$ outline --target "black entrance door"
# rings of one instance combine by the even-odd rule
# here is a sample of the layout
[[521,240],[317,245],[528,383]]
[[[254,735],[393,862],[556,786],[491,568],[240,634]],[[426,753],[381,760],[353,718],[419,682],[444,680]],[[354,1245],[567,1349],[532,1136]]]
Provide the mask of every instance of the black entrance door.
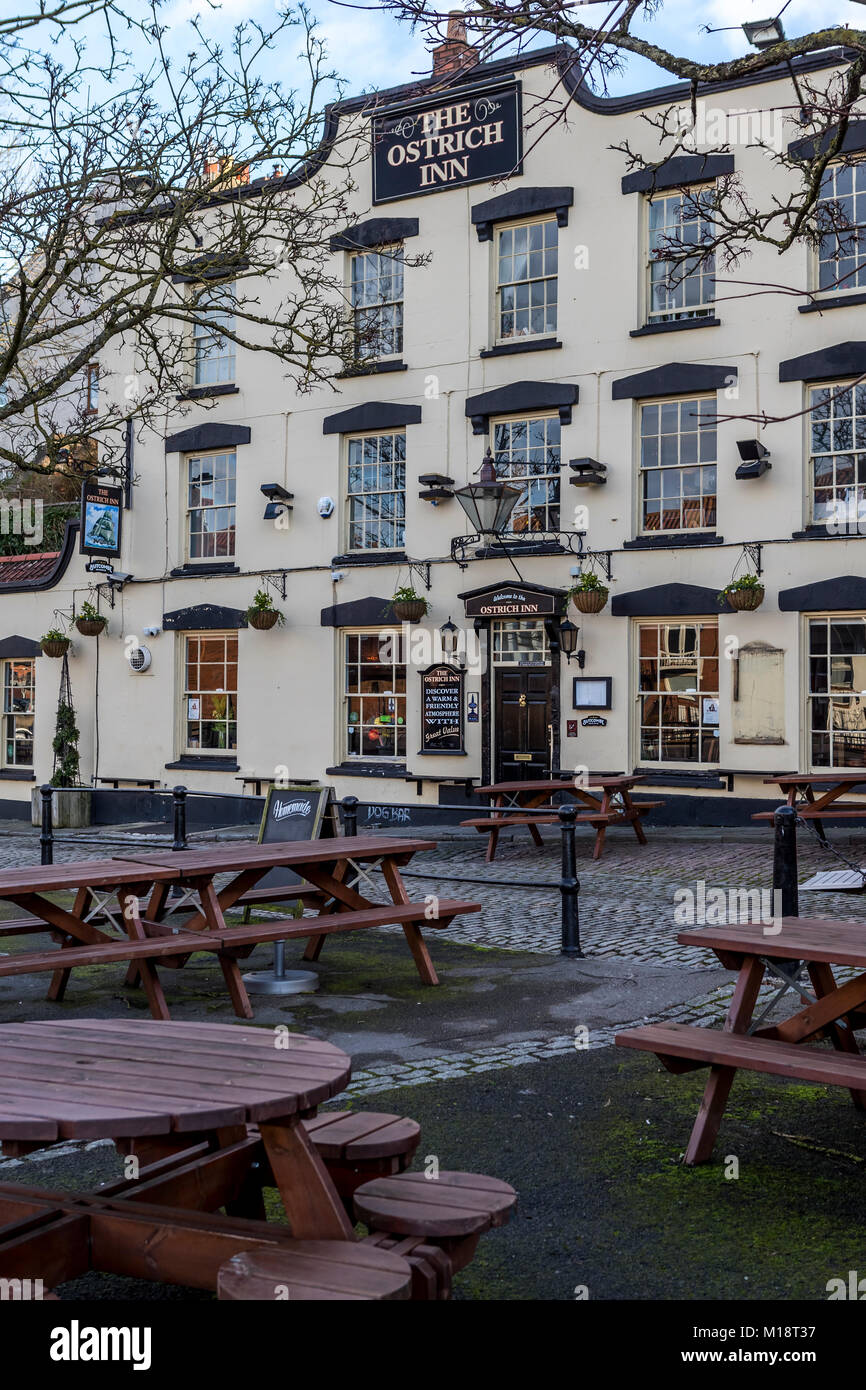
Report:
[[500,667],[496,671],[496,781],[523,780],[550,776],[550,739],[552,674],[550,667]]

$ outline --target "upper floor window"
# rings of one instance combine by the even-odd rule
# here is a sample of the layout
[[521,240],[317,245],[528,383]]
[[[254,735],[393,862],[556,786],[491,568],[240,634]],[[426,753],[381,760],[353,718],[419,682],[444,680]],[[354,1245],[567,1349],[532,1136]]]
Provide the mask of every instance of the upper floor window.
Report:
[[520,496],[511,514],[508,529],[514,534],[527,534],[557,530],[559,526],[560,480],[560,445],[561,425],[558,415],[533,418],[507,418],[492,424],[494,456],[498,478],[520,488]]
[[[713,185],[692,191],[657,195],[650,198],[648,209],[648,316],[650,323],[709,316],[713,314],[715,286],[713,254],[706,249],[713,238],[712,207],[715,191]],[[695,246],[694,255],[688,250]]]
[[819,232],[817,289],[828,291],[848,291],[866,286],[866,162],[858,162],[853,165],[831,164],[825,170],[816,211],[816,219]]
[[33,730],[35,707],[35,662],[31,659],[10,660],[3,661],[4,765],[8,767],[33,767]]
[[406,756],[406,672],[402,632],[395,631],[383,642],[379,633],[345,633],[344,670],[344,697],[346,737],[345,752],[348,757],[398,758]]
[[866,386],[843,384],[810,387],[810,452],[809,475],[812,521],[817,524],[840,523],[856,525],[866,519]]
[[647,532],[710,529],[716,524],[716,469],[717,447],[715,397],[681,399],[642,404],[640,414],[641,530]]
[[348,440],[348,486],[347,490],[348,550],[400,549],[404,545],[405,529],[405,478],[406,435],[402,432],[354,437]]
[[94,414],[98,412],[99,392],[99,368],[97,363],[91,363],[86,366],[85,401],[85,409],[87,413]]
[[550,218],[500,228],[497,232],[496,253],[497,274],[496,291],[496,331],[498,341],[554,334],[557,328],[558,270],[558,230],[556,218]]
[[184,746],[187,752],[235,750],[237,745],[238,632],[204,632],[185,636],[185,653],[182,721]]
[[188,556],[191,561],[234,556],[235,547],[236,455],[233,451],[187,459],[187,526]]
[[355,355],[362,359],[380,359],[399,355],[403,348],[403,310],[404,278],[403,247],[399,244],[388,249],[358,252],[351,257],[351,302],[353,314]]
[[200,319],[193,326],[193,386],[207,386],[233,383],[235,379],[236,361],[235,342],[225,334],[234,332],[236,323],[233,294],[229,287],[223,286],[209,291],[201,300],[197,309]]

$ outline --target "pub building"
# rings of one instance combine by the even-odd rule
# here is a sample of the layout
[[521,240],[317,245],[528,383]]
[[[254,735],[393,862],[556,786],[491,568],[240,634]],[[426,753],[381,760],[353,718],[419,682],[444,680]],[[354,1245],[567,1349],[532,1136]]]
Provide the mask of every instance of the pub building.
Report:
[[[762,780],[773,772],[866,767],[866,486],[866,270],[840,260],[832,237],[777,254],[757,245],[745,272],[752,282],[803,286],[803,297],[722,294],[706,266],[670,285],[653,252],[694,213],[693,194],[734,170],[750,196],[785,199],[789,174],[760,149],[732,140],[729,154],[682,153],[650,174],[626,170],[620,144],[660,158],[648,116],[690,99],[687,85],[606,98],[581,85],[565,48],[482,62],[454,20],[427,79],[334,106],[332,127],[361,131],[369,155],[355,167],[354,215],[331,236],[332,271],[343,279],[358,329],[360,364],[304,395],[287,385],[277,362],[239,350],[215,328],[190,344],[190,399],[166,408],[164,430],[138,429],[128,485],[93,505],[90,529],[70,523],[61,551],[0,559],[0,657],[4,707],[0,815],[26,815],[33,787],[50,778],[61,663],[42,653],[39,637],[89,599],[109,621],[100,637],[72,635],[69,673],[94,821],[129,819],[132,785],[137,819],[148,817],[150,789],[180,784],[224,799],[205,803],[213,821],[254,820],[270,780],[327,784],[362,801],[362,821],[455,819],[473,784],[574,770],[642,772],[666,803],[657,817],[708,824],[737,824],[779,792]],[[786,67],[700,93],[709,112],[771,111],[794,155],[802,139]],[[736,612],[717,596],[735,574],[758,574],[764,599],[754,611]],[[610,593],[599,613],[580,613],[567,596],[580,573],[591,572]],[[284,612],[284,624],[262,632],[246,616],[259,588]],[[407,586],[429,605],[417,622],[398,623],[390,600]],[[815,84],[832,79],[839,57],[831,51],[798,64]],[[837,167],[830,190],[856,220],[851,168]],[[866,149],[866,117],[852,117],[845,149]],[[560,102],[568,112],[536,140],[539,113]],[[105,360],[103,397],[128,369]],[[762,431],[748,417],[779,421]]]

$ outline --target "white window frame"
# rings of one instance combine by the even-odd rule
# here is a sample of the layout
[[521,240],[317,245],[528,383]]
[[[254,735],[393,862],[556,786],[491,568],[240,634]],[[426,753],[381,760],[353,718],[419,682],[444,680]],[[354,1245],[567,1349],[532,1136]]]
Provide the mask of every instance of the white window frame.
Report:
[[[806,474],[805,483],[807,524],[826,527],[844,534],[866,536],[866,387],[855,380],[844,379],[840,381],[810,383],[806,385],[805,440]],[[829,516],[816,516],[815,479],[814,461],[818,455],[833,458],[833,510]],[[822,404],[813,401],[813,393],[828,392],[830,435],[830,449],[814,449],[813,411]],[[840,420],[852,420],[851,447],[835,449],[834,426]],[[837,484],[839,465],[835,460],[851,456],[854,461],[854,481]],[[852,412],[850,416],[842,413],[845,403],[842,393],[851,391]],[[863,408],[857,412],[857,396]],[[863,441],[857,448],[857,438]]]
[[[378,764],[405,763],[408,749],[407,720],[408,676],[409,667],[402,629],[396,627],[391,629],[340,628],[340,696],[341,724],[340,757],[347,762],[363,762],[373,760]],[[348,653],[349,638],[374,640],[380,654],[391,652],[390,666],[383,662],[383,669],[391,671],[388,689],[377,693],[366,693],[370,701],[394,699],[395,705],[393,715],[395,720],[401,716],[401,701],[402,705],[403,752],[397,750],[399,739],[394,738],[394,753],[378,753],[364,750],[364,729],[376,728],[373,720],[367,721],[367,711],[362,703],[359,712],[363,718],[350,724],[350,700],[354,695],[363,698],[363,693],[349,691],[350,668],[356,665],[359,669],[365,663],[350,661]],[[349,727],[358,727],[361,731],[361,750],[356,752],[350,751]],[[404,688],[402,692],[396,691],[394,673],[402,667]],[[403,660],[394,660],[395,655]]]
[[[558,330],[559,279],[558,238],[559,227],[554,214],[544,214],[539,216],[504,222],[495,225],[493,243],[493,340],[496,345],[506,345],[532,341],[555,336]],[[503,237],[537,226],[553,229],[553,244],[541,247],[542,264],[540,274],[503,280],[499,277],[502,266],[501,244]],[[503,311],[501,305],[503,288],[525,285],[541,284],[545,285],[544,304],[545,325],[537,331],[502,333]],[[552,285],[554,290],[552,324],[547,321],[550,317],[547,286]],[[548,271],[547,262],[551,252],[554,265],[553,272]],[[522,312],[528,307],[531,322],[532,304],[510,312]],[[539,253],[527,251],[527,255]],[[514,257],[512,253],[512,270]]]
[[[670,272],[676,282],[668,289],[668,297],[685,297],[685,284],[698,274],[704,280],[714,282],[715,271],[714,262],[708,266],[702,263],[692,272],[684,271],[684,262],[658,262],[652,257],[653,243],[652,210],[654,205],[665,204],[679,198],[682,204],[698,200],[705,194],[715,192],[715,184],[711,182],[683,189],[664,189],[645,195],[644,232],[645,259],[644,276],[645,321],[647,325],[669,322],[684,322],[714,317],[716,309],[715,288],[711,299],[701,298],[700,304],[686,305],[668,304],[664,309],[655,309],[653,305],[653,265],[659,265]],[[671,228],[674,223],[665,223]],[[707,287],[702,283],[702,292]]]
[[[30,724],[21,726],[31,728],[31,748],[35,723],[35,688],[36,666],[34,658],[7,658],[2,660],[2,706],[3,726],[2,767],[12,769],[33,769],[34,763],[32,755],[29,762],[19,762],[14,756],[11,760],[8,755],[8,743],[11,729],[12,742],[15,748],[15,732],[18,726],[18,720],[29,720]],[[26,688],[30,691],[31,709],[27,711],[17,711],[8,707],[11,702],[8,698],[14,688],[10,683],[12,668],[24,665],[30,666],[30,679]]]
[[[236,499],[237,473],[237,454],[234,448],[184,454],[184,541],[186,562],[191,565],[205,565],[232,560],[236,554],[237,542]],[[230,548],[223,552],[215,550],[213,554],[193,555],[192,533],[192,521],[196,514],[229,512]],[[193,464],[201,464],[210,459],[225,460],[226,470],[225,482],[227,501],[195,506],[191,505],[191,492],[194,485],[190,478]],[[208,532],[203,530],[200,534],[214,536],[219,533],[215,530]],[[215,494],[216,484],[213,480],[210,485]]]
[[[350,254],[348,273],[348,296],[352,311],[352,332],[355,358],[364,362],[381,362],[399,359],[402,355],[404,339],[404,312],[405,292],[404,249],[402,241],[381,247],[361,249]],[[359,329],[359,321],[366,315],[372,319],[378,311],[392,310],[395,322],[386,331],[395,335],[397,344],[387,351],[379,351],[377,341],[382,330],[377,327],[370,337],[368,327]],[[356,302],[356,284],[368,284],[373,281],[391,293],[387,296]],[[369,266],[374,258],[379,262],[376,274],[356,283],[354,276],[356,265]],[[391,274],[382,275],[382,261],[391,261],[393,265]]]
[[237,366],[237,346],[233,339],[224,336],[221,328],[233,333],[236,329],[235,295],[232,287],[224,284],[202,293],[195,307],[198,318],[192,325],[192,368],[191,375],[193,388],[203,390],[235,383]]
[[[515,516],[526,515],[528,521],[531,514],[531,492],[527,498],[526,512],[521,512],[521,499],[517,503],[510,516],[505,534],[513,538],[531,541],[533,536],[559,530],[562,516],[562,459],[561,422],[557,412],[543,411],[491,417],[489,422],[491,450],[497,465],[497,476],[499,481],[528,490],[533,480],[537,482],[543,478],[549,482],[557,481],[559,485],[559,494],[557,502],[544,504],[546,523],[544,527],[536,531],[529,529],[518,531],[514,529]],[[559,463],[555,466],[549,464],[547,473],[534,475],[529,473],[515,474],[510,471],[518,463],[504,463],[497,445],[497,430],[503,426],[513,427],[522,424],[529,426],[538,421],[555,424],[560,434],[559,449]],[[556,511],[555,524],[550,519],[551,510]],[[527,470],[533,466],[527,457],[526,464]],[[529,451],[527,430],[527,456]]]
[[[406,466],[407,436],[405,426],[393,429],[372,431],[345,436],[344,491],[346,552],[354,554],[384,552],[403,550],[405,543],[406,515]],[[353,499],[368,497],[387,497],[398,498],[402,496],[403,516],[365,521],[353,521],[352,512]],[[362,470],[375,467],[380,480],[382,468],[399,466],[403,467],[403,487],[379,487],[359,490],[351,488],[353,469]],[[353,531],[356,526],[366,527],[374,525],[378,526],[378,534],[381,539],[384,526],[391,525],[395,528],[393,545],[353,544]],[[365,461],[363,457],[367,441],[376,441],[376,460]],[[396,439],[403,439],[403,459],[394,459],[394,443]],[[382,458],[384,440],[390,440],[391,459]],[[353,458],[357,451],[361,453],[361,459]]]
[[[818,296],[836,297],[863,293],[866,289],[866,159],[850,160],[838,160],[828,165],[824,172],[822,187],[816,206],[816,221],[820,228],[819,208],[821,204],[850,196],[853,200],[854,219],[851,228],[840,232],[828,231],[825,235],[836,239],[836,252],[833,257],[822,258],[820,243],[814,247],[812,255],[812,274],[814,291]],[[821,287],[821,265],[835,261],[833,280],[839,281],[839,259],[851,260],[857,268],[854,272],[856,283],[845,285],[834,283]],[[838,192],[839,174],[848,171],[851,176],[852,189],[850,194]],[[841,259],[838,254],[839,237],[850,238],[850,255]],[[822,196],[829,180],[833,182],[831,196]],[[856,217],[861,209],[863,220],[858,222]]]
[[[638,475],[636,493],[636,534],[653,537],[671,535],[712,534],[718,523],[718,424],[713,427],[716,439],[715,457],[701,461],[701,430],[696,420],[694,430],[682,430],[683,407],[693,402],[710,402],[713,416],[717,415],[717,398],[715,393],[701,393],[641,399],[636,402],[636,434],[635,453]],[[690,469],[712,467],[716,470],[715,493],[703,493],[703,477],[699,495],[702,521],[705,497],[716,496],[716,514],[713,523],[692,527],[662,528],[654,529],[646,526],[645,509],[644,476],[650,472],[676,472],[681,475]],[[653,437],[643,434],[644,408],[658,407],[660,424],[664,406],[676,406],[679,412],[680,428],[677,436],[681,441],[684,435],[697,434],[698,461],[659,466],[644,466],[643,439]],[[681,521],[683,512],[682,477],[679,494]],[[678,458],[682,451],[682,443],[678,447]],[[660,429],[656,437],[660,441],[662,436]],[[659,519],[663,519],[663,510],[659,510]],[[661,447],[659,443],[659,459],[661,456]]]
[[[179,704],[179,746],[184,755],[225,758],[228,763],[237,761],[239,739],[238,698],[240,645],[237,630],[218,630],[184,632],[180,634],[180,680],[181,700]],[[189,642],[193,640],[216,640],[225,643],[234,640],[237,655],[236,668],[236,687],[234,691],[204,691],[200,689],[192,690],[187,679]],[[234,720],[228,720],[228,703],[226,707],[226,718],[222,722],[226,727],[226,746],[203,746],[200,732],[198,744],[189,741],[190,710],[189,701],[197,698],[201,701],[202,697],[207,694],[233,696]],[[230,722],[235,726],[235,747],[228,744]],[[229,651],[225,645],[222,665],[227,671]],[[203,711],[201,704],[197,722],[201,725]],[[203,664],[199,658],[197,665]],[[207,720],[203,722],[218,722]]]
[[[804,766],[817,774],[822,773],[847,772],[853,769],[866,768],[866,729],[864,729],[864,758],[861,764],[817,763],[813,759],[811,706],[814,699],[830,698],[831,691],[811,693],[811,626],[812,622],[837,623],[854,623],[858,621],[866,623],[866,613],[823,611],[803,615],[803,663],[801,687],[802,693]],[[831,757],[835,740],[833,730],[828,730],[830,738]],[[849,699],[856,697],[858,692],[852,690]],[[866,709],[866,695],[861,699]],[[830,659],[828,632],[828,660]]]
[[[701,660],[700,648],[701,642],[700,633],[701,627],[714,627],[718,633],[718,618],[710,615],[679,619],[663,618],[648,618],[635,619],[632,626],[632,640],[634,652],[632,667],[634,718],[633,727],[634,765],[647,768],[706,770],[718,769],[721,758],[709,762],[700,759],[652,760],[644,757],[642,752],[643,696],[654,692],[641,691],[640,674],[640,632],[642,627],[673,628],[696,627],[696,659]],[[720,755],[720,725],[705,721],[703,711],[704,698],[720,701],[720,690],[705,690],[699,685],[695,692],[698,700],[698,719],[695,729],[700,752],[703,729],[715,729]],[[717,661],[717,685],[721,685],[721,660],[719,642],[717,637],[717,656],[702,659]],[[658,748],[661,754],[661,735]]]

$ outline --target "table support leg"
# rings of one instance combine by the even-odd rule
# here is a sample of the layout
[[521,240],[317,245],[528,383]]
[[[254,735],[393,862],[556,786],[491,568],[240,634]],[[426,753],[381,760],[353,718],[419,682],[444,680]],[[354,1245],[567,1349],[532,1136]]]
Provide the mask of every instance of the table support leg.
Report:
[[261,1123],[259,1127],[272,1172],[280,1194],[293,1237],[297,1239],[315,1239],[354,1240],[354,1230],[325,1166],[308,1137],[298,1116],[276,1123]]
[[[688,1167],[707,1161],[711,1155],[736,1071],[734,1067],[712,1066],[705,1090],[684,1158],[684,1162]],[[758,958],[750,957],[741,967],[724,1027],[727,1032],[743,1033],[747,1031],[764,973],[764,965]]]
[[[829,964],[822,962],[811,962],[807,967],[809,975],[818,998],[836,992],[836,982]],[[834,1023],[826,1027],[835,1049],[848,1053],[859,1054],[860,1050],[851,1027],[841,1027]],[[862,1111],[866,1111],[866,1091],[851,1090],[850,1094],[855,1107]]]
[[[420,928],[414,923],[402,923],[403,931],[423,983],[430,985],[439,985],[439,980]],[[394,903],[405,904],[409,903],[410,899],[396,865],[391,861],[384,859],[382,865],[382,872]]]
[[[138,962],[139,976],[146,993],[152,1017],[156,1019],[168,1020],[170,1015],[160,980],[153,962],[142,958]],[[138,895],[126,888],[120,888],[118,892],[118,900],[122,915],[129,935],[132,940],[146,940],[146,934],[138,914],[139,904]]]
[[[47,1000],[53,1002],[61,1002],[64,997],[71,973],[71,969],[59,969],[53,972],[46,996]],[[75,916],[83,918],[87,910],[90,894],[89,889],[81,888],[77,891],[72,910]],[[80,943],[69,941],[72,945]]]

